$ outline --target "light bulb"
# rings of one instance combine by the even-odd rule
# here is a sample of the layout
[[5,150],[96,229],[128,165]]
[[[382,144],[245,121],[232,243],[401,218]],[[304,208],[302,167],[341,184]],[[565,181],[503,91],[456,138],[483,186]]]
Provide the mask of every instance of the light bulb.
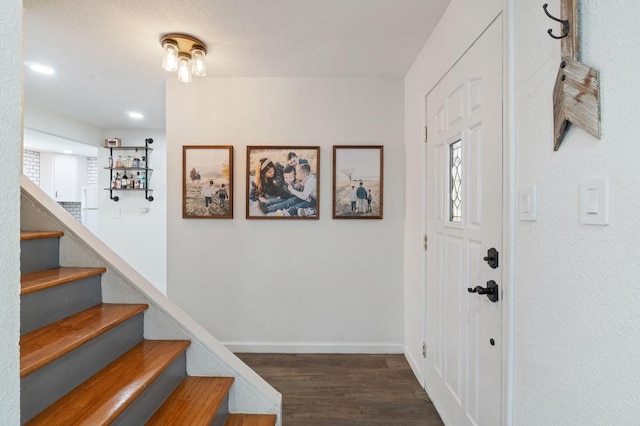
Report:
[[178,65],[178,80],[184,83],[188,83],[192,81],[190,66],[190,58],[188,54],[183,54],[181,53],[178,58],[179,62]]
[[206,69],[205,58],[206,54],[204,50],[198,45],[194,45],[194,46],[191,50],[191,57],[192,55],[191,64],[191,71],[193,75],[200,77],[206,76]]
[[176,71],[178,68],[178,56],[179,52],[177,44],[172,40],[165,40],[163,44],[163,50],[162,67],[166,70],[172,72]]

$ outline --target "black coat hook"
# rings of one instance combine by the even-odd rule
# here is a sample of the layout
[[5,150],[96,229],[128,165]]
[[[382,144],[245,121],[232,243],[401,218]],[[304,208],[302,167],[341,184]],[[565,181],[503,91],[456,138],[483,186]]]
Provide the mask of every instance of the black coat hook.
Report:
[[552,34],[552,28],[547,31],[550,36],[555,39],[561,39],[567,37],[569,33],[570,29],[570,24],[568,20],[559,19],[553,16],[548,12],[547,7],[548,9],[548,5],[546,2],[543,6],[543,9],[546,15],[551,19],[562,24],[562,36],[556,36]]

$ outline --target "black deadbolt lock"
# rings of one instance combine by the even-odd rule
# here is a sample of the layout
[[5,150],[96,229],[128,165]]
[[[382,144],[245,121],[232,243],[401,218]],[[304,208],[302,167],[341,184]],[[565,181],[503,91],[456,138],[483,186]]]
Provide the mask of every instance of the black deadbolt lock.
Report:
[[499,255],[498,251],[494,248],[490,248],[487,252],[487,256],[482,259],[487,262],[490,267],[494,269],[498,267],[499,263]]

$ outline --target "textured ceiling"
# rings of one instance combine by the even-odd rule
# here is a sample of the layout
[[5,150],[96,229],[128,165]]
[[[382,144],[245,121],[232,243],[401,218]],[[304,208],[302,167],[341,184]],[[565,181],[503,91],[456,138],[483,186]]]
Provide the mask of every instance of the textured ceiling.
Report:
[[[208,45],[207,77],[347,77],[404,76],[421,49],[450,0],[139,0],[135,1],[55,0],[24,0],[24,62],[46,63],[57,71],[54,76],[41,76],[25,68],[25,103],[65,114],[101,128],[124,128],[165,129],[164,80],[177,77],[161,69],[160,35],[170,32],[183,32],[199,37]],[[133,122],[124,112],[132,110],[143,112],[145,119]]]

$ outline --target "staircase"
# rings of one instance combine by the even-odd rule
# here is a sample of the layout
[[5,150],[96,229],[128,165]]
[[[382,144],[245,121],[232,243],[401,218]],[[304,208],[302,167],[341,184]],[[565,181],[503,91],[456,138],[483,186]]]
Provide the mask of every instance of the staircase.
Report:
[[144,338],[144,316],[149,306],[143,303],[135,304],[102,303],[101,275],[108,271],[103,267],[61,267],[59,249],[62,232],[21,232],[21,353],[20,366],[21,388],[21,423],[31,425],[178,425],[275,426],[277,415],[243,414],[229,414],[229,392],[234,382],[234,377],[196,377],[187,375],[186,352],[192,342],[188,340],[148,340]]

